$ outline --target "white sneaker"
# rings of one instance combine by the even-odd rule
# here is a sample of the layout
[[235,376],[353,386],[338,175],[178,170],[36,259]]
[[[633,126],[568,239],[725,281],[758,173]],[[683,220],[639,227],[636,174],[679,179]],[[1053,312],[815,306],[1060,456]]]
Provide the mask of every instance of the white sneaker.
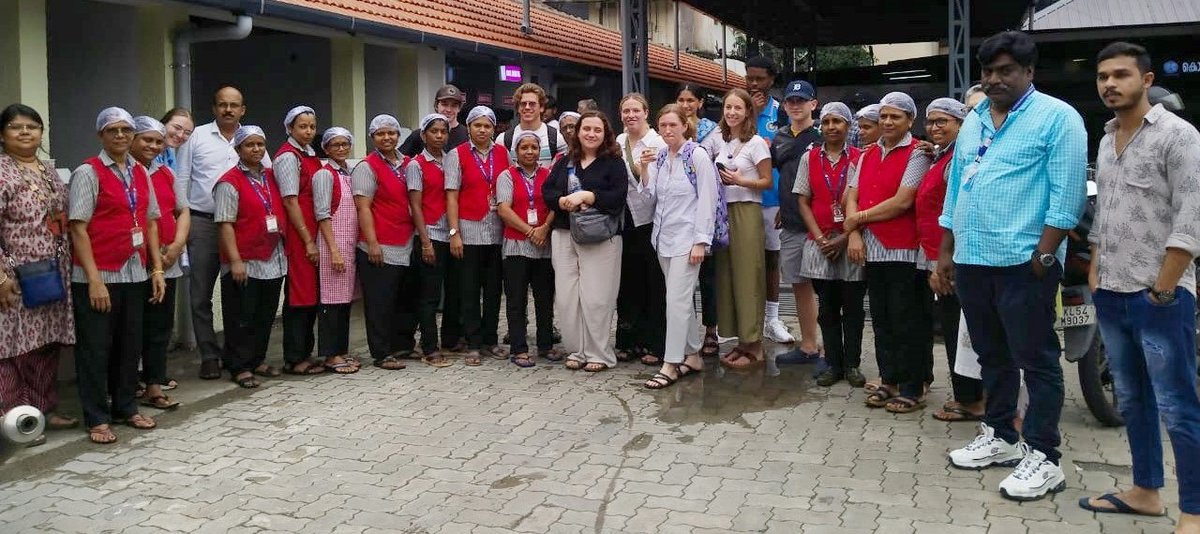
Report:
[[764,337],[768,340],[776,343],[787,344],[795,343],[795,340],[782,320],[778,319],[773,319],[767,321],[764,325]]
[[1060,466],[1049,461],[1044,453],[1030,448],[1028,444],[1021,442],[1020,447],[1025,454],[1023,459],[1013,472],[1000,483],[999,487],[1001,495],[1008,499],[1018,501],[1029,501],[1041,499],[1048,493],[1055,493],[1063,491],[1066,487],[1064,474]]
[[980,422],[980,432],[973,441],[962,448],[950,451],[948,455],[952,466],[961,469],[980,470],[996,465],[1010,467],[1017,466],[1025,456],[1017,444],[1010,444],[994,435],[994,429],[985,423]]

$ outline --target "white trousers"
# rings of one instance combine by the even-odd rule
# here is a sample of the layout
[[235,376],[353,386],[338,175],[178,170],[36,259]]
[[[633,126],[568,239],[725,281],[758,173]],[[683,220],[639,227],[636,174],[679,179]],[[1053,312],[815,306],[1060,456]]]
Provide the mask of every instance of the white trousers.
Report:
[[657,257],[665,278],[666,330],[664,356],[666,362],[675,364],[682,363],[686,355],[698,352],[701,347],[699,324],[694,307],[694,293],[701,265],[689,265],[689,255],[671,257]]
[[573,240],[569,230],[554,229],[551,239],[551,259],[555,274],[555,314],[569,359],[591,363],[601,363],[614,368],[618,362],[611,341],[620,278],[622,250],[622,237],[616,236],[605,242],[578,246]]

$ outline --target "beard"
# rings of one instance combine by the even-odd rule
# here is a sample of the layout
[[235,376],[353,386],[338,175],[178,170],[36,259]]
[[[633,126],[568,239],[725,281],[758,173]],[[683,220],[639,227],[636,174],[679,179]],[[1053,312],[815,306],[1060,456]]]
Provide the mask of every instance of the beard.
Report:
[[1120,94],[1121,99],[1114,104],[1110,104],[1106,96],[1104,103],[1107,108],[1114,112],[1123,111],[1136,108],[1144,98],[1145,90],[1139,87],[1136,92]]

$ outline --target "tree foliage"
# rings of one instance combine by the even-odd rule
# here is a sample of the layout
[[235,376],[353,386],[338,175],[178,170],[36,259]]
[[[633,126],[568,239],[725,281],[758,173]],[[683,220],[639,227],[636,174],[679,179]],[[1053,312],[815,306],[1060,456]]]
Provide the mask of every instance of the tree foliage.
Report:
[[[830,46],[816,48],[816,70],[830,70],[869,66],[873,64],[872,54],[867,46]],[[809,64],[808,49],[799,48],[795,49],[795,67],[790,63],[786,49],[776,48],[768,43],[759,41],[757,55],[767,56],[776,64],[778,72],[785,73],[808,70]],[[756,55],[749,49],[745,35],[736,35],[729,57],[741,58]]]

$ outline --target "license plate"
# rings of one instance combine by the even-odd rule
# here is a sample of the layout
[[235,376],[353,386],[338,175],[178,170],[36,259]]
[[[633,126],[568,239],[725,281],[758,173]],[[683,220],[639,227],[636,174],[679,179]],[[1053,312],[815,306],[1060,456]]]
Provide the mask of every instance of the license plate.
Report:
[[1060,323],[1063,328],[1067,328],[1092,325],[1096,322],[1095,306],[1090,304],[1083,305],[1064,306]]

